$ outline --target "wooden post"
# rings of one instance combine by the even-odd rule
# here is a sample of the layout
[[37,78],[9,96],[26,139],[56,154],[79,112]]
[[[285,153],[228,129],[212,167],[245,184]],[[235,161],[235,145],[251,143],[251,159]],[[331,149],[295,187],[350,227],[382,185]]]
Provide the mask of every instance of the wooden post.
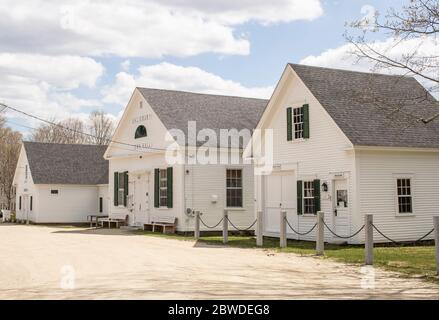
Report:
[[320,255],[319,256],[324,254],[324,212],[319,211],[318,213],[317,211],[317,226],[316,245],[316,255]]
[[200,237],[200,211],[195,211],[195,222],[194,237],[197,241]]
[[368,265],[373,265],[374,260],[373,251],[374,246],[373,233],[373,215],[367,214],[369,215],[365,215],[365,264]]
[[283,248],[287,247],[287,238],[286,234],[287,234],[286,224],[286,220],[287,212],[285,211],[281,211],[280,216],[280,247]]
[[257,214],[257,237],[256,242],[257,246],[263,246],[263,211],[258,211]]
[[223,243],[226,244],[228,243],[228,211],[226,210],[224,210],[223,225]]
[[435,232],[434,230],[435,236],[435,240],[436,258],[436,271],[438,276],[439,274],[439,216],[435,216],[434,218],[433,216]]

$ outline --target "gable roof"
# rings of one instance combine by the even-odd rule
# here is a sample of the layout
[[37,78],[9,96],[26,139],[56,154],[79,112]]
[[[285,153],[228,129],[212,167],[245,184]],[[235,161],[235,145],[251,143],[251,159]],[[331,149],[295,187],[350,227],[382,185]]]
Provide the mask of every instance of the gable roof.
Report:
[[103,158],[107,146],[71,144],[40,143],[38,142],[23,142],[23,144],[27,157],[31,174],[35,184],[62,184],[87,185],[108,184],[108,170],[109,168],[108,161]]
[[436,99],[429,94],[417,80],[412,77],[397,76],[341,70],[293,64],[289,64],[308,88],[354,145],[365,146],[402,147],[439,148],[439,119],[426,124],[419,120],[429,118],[439,112],[439,105]]
[[194,93],[188,92],[168,90],[144,88],[138,88],[139,91],[150,105],[168,130],[173,129],[181,129],[187,136],[188,126],[188,121],[196,121],[197,131],[206,128],[214,130],[219,138],[219,129],[236,129],[239,131],[243,129],[253,130],[256,126],[269,100],[262,99]]

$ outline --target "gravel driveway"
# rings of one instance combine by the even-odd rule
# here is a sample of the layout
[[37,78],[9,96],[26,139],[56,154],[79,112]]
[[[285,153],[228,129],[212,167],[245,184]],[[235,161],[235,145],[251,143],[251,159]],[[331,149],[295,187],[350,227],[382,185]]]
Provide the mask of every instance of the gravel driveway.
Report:
[[207,246],[201,243],[138,235],[118,230],[96,230],[0,224],[0,299],[207,299],[327,299],[344,298],[367,299],[382,298],[386,299],[439,298],[439,286],[421,280],[400,278],[395,274],[376,269],[365,270],[358,266],[352,266],[312,257],[302,257],[292,254],[275,253],[271,251]]

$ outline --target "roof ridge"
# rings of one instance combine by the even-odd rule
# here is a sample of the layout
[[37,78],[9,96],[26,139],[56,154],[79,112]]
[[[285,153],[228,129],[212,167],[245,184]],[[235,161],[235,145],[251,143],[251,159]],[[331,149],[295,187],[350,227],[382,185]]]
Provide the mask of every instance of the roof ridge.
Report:
[[409,79],[413,79],[417,80],[412,76],[402,75],[393,74],[389,74],[374,72],[361,71],[351,70],[339,68],[333,68],[318,66],[301,64],[293,63],[288,63],[290,66],[294,68],[294,66],[311,68],[327,70],[334,71],[349,72],[347,73],[365,74],[374,76],[378,76],[395,77]]
[[157,91],[161,91],[179,93],[186,93],[190,94],[207,96],[218,97],[235,98],[246,99],[250,99],[264,101],[269,101],[269,98],[265,99],[261,98],[250,97],[246,97],[234,95],[214,94],[207,93],[203,93],[188,91],[183,90],[165,89],[154,88],[144,87],[138,87],[138,86],[135,88],[139,89],[143,89]]
[[27,144],[40,144],[53,145],[72,146],[83,146],[100,147],[108,147],[108,145],[87,144],[71,143],[59,143],[45,142],[33,141],[23,140],[22,143]]

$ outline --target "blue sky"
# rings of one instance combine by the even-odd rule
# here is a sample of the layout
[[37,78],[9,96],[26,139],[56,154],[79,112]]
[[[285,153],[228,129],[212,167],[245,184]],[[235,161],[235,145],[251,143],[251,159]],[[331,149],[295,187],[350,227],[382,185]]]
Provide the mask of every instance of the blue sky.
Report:
[[[337,1],[299,0],[279,0],[272,4],[257,0],[230,1],[172,0],[96,1],[91,5],[88,1],[52,0],[27,2],[23,0],[4,0],[0,6],[0,13],[4,18],[0,24],[0,100],[43,117],[60,119],[71,116],[84,117],[94,109],[101,109],[118,117],[135,86],[144,86],[202,92],[261,97],[269,97],[287,62],[301,63],[353,69],[369,69],[369,65],[356,66],[346,55],[344,34],[346,22],[362,18],[376,11],[384,14],[389,7],[400,8],[401,1],[388,0],[384,1],[341,0]],[[9,118],[16,122],[24,120],[31,126],[36,123],[9,113]],[[385,36],[381,35],[377,39],[385,42]]]

